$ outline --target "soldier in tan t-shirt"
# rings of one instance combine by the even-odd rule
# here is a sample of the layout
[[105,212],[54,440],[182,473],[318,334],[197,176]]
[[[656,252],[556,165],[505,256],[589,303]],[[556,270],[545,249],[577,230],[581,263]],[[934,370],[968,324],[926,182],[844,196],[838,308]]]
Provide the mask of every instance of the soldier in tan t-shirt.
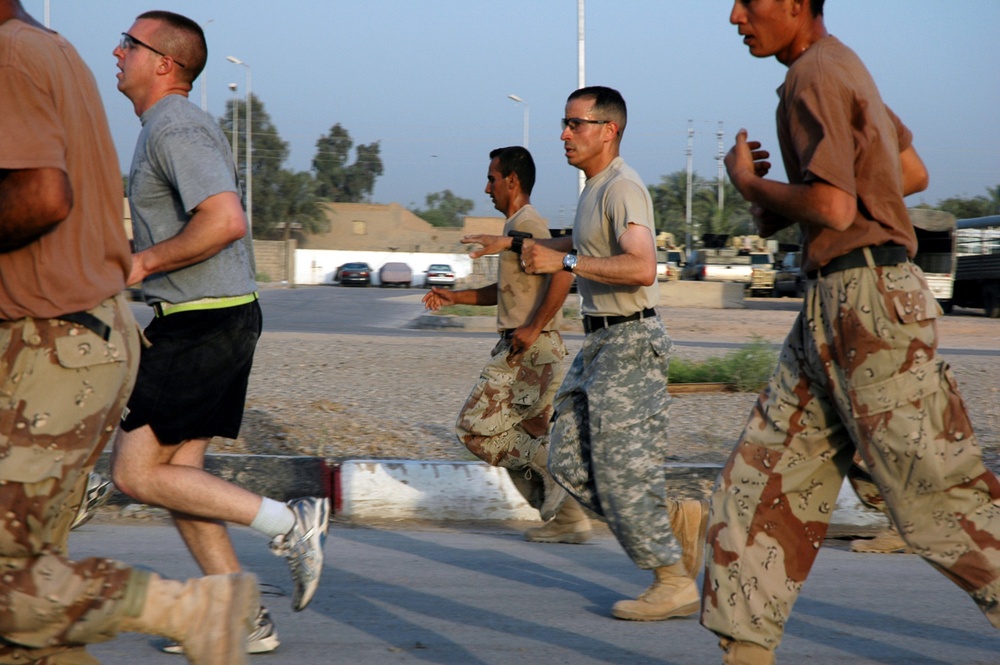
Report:
[[[584,512],[551,477],[547,469],[549,427],[553,399],[562,377],[561,362],[567,351],[558,330],[562,319],[562,307],[574,276],[566,272],[550,276],[526,274],[520,264],[520,251],[504,251],[500,253],[498,282],[478,289],[452,291],[435,287],[424,297],[424,304],[433,310],[452,304],[496,305],[499,340],[456,421],[456,435],[471,452],[491,465],[507,468],[518,487],[548,523],[524,533],[527,540],[541,542],[581,543],[590,538],[591,528]],[[515,146],[491,151],[486,189],[496,208],[507,217],[503,234],[527,234],[515,237],[549,238],[548,226],[529,201],[535,178],[534,162],[526,148]],[[481,236],[474,235],[463,237],[463,242],[480,244]]]

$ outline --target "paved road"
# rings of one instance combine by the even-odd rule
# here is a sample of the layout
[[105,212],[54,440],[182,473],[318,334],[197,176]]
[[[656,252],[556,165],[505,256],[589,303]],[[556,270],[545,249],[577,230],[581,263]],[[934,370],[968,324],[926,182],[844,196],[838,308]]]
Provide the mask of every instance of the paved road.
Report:
[[[251,658],[257,665],[398,664],[483,665],[566,664],[701,665],[721,662],[714,638],[691,618],[656,624],[613,620],[606,614],[613,601],[642,592],[649,575],[637,570],[606,530],[586,545],[542,545],[523,542],[517,525],[420,528],[405,524],[381,528],[334,525],[327,543],[327,565],[319,593],[306,612],[292,613],[287,597],[267,597],[283,643],[276,653]],[[821,552],[778,653],[782,664],[974,665],[1000,662],[1000,638],[964,593],[913,555],[859,555],[848,552],[846,545],[832,540]],[[73,533],[70,545],[75,557],[107,553],[175,577],[198,574],[173,528],[165,526],[135,526],[124,520],[99,523],[95,521]],[[104,665],[180,665],[182,659],[155,651],[148,636],[130,634],[91,649]],[[239,527],[232,534],[245,565],[267,583],[276,584],[287,592],[291,584],[283,561],[269,554],[263,537]]]
[[[418,288],[395,289],[324,286],[305,286],[296,288],[268,288],[260,291],[265,332],[291,332],[345,334],[361,334],[369,336],[397,336],[438,334],[438,331],[418,330],[407,328],[425,309],[419,300],[427,290]],[[782,298],[766,299],[754,298],[746,301],[747,309],[795,312],[802,306],[799,299]],[[674,338],[676,345],[724,349],[733,349],[742,346],[746,341],[712,341],[696,337],[687,340],[681,335]],[[988,348],[973,348],[966,344],[957,349],[944,344],[940,351],[952,355],[1000,356],[1000,345],[993,344]],[[948,319],[968,319],[990,328],[1000,327],[1000,322],[985,319],[963,309]],[[141,303],[132,303],[132,310],[140,324],[145,326],[151,318],[151,308]],[[489,331],[450,331],[446,334],[454,336],[493,336]],[[732,317],[738,317],[738,310],[733,310]],[[567,332],[568,336],[583,336]]]

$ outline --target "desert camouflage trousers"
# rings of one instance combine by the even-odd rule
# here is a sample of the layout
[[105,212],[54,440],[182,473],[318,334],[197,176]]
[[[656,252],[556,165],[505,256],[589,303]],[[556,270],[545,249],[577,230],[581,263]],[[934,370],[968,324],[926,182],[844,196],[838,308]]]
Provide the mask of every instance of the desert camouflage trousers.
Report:
[[561,362],[568,352],[558,331],[541,332],[533,345],[520,354],[512,354],[509,340],[501,339],[491,352],[491,360],[485,367],[460,412],[456,424],[456,436],[475,455],[489,464],[517,471],[524,469],[540,447],[549,443],[547,434],[552,414],[552,403],[562,375]]
[[779,645],[788,616],[823,542],[841,483],[856,451],[867,466],[893,520],[911,548],[971,595],[992,623],[1000,628],[1000,510],[992,501],[1000,496],[1000,482],[983,464],[981,453],[950,367],[937,356],[936,318],[940,311],[919,269],[910,263],[882,268],[861,268],[834,273],[809,284],[802,311],[785,342],[775,372],[753,408],[743,434],[718,479],[712,496],[701,622],[721,636],[774,649]]
[[667,387],[668,367],[672,343],[660,318],[652,318],[611,326],[588,334],[555,398],[556,419],[552,429],[548,468],[555,479],[585,507],[604,517],[624,550],[641,570],[676,564],[683,553],[672,531],[666,506],[664,465],[666,461],[670,398]]
[[80,646],[113,638],[132,571],[122,563],[100,558],[70,561],[67,550],[69,527],[83,498],[89,472],[114,433],[135,378],[139,354],[139,331],[124,297],[118,296],[89,311],[112,329],[108,341],[83,326],[59,320],[25,319],[0,323],[0,504],[3,510],[0,521],[0,663],[62,665],[96,663]]

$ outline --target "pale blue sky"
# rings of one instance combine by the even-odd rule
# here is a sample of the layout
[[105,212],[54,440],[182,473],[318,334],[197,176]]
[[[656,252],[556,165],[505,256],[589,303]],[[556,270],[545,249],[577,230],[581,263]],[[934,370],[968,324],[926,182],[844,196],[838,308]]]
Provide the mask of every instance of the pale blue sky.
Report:
[[[149,4],[127,0],[50,0],[51,26],[72,40],[97,77],[124,171],[128,168],[139,124],[128,101],[117,92],[112,49],[137,14],[148,9],[170,9],[205,24],[210,52],[206,73],[208,110],[217,117],[224,112],[231,81],[245,94],[245,70],[224,60],[230,54],[252,65],[252,87],[292,151],[286,167],[308,171],[318,137],[339,121],[358,144],[380,140],[385,171],[374,191],[373,201],[423,207],[425,194],[447,189],[476,202],[475,214],[496,214],[483,190],[489,149],[523,141],[524,107],[506,97],[515,93],[529,104],[529,145],[540,172],[532,200],[553,226],[571,225],[577,194],[577,173],[563,158],[558,126],[567,94],[577,87],[577,0],[268,0],[166,0]],[[694,121],[694,170],[707,179],[717,175],[717,125],[722,120],[726,151],[740,126],[765,144],[779,163],[773,120],[777,89],[785,70],[776,61],[751,58],[728,18],[731,3],[721,0],[586,0],[586,82],[619,88],[629,105],[629,121],[621,153],[649,184],[685,167],[688,119]],[[976,196],[1000,182],[1000,63],[996,32],[1000,19],[1000,0],[827,0],[827,28],[863,57],[886,99],[915,133],[915,145],[932,173],[930,189],[907,200],[911,205],[956,195]],[[25,8],[41,21],[44,0],[23,0]],[[202,87],[198,80],[191,98],[200,105]]]

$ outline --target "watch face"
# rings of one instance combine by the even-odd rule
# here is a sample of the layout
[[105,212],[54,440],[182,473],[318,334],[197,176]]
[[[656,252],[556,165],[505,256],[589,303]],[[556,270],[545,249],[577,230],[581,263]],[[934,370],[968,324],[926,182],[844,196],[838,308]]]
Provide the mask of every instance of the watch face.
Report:
[[565,270],[572,271],[574,270],[577,264],[577,256],[574,254],[567,254],[563,260],[563,266]]

